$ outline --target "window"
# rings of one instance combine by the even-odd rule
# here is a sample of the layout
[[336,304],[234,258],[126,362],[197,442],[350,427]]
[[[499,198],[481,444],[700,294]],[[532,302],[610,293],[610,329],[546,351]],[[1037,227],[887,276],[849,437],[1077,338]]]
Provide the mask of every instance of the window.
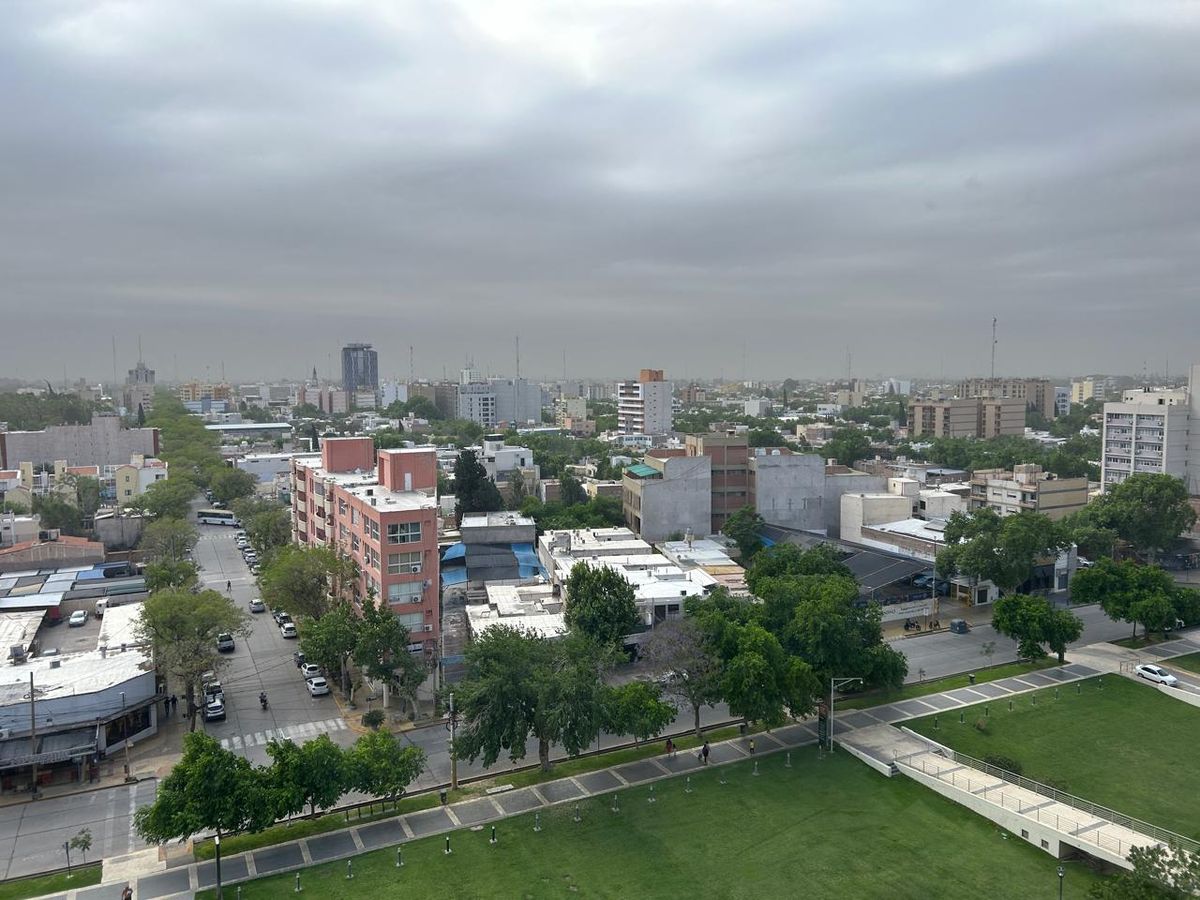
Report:
[[359,538],[357,534],[351,534],[351,541],[352,551],[356,553],[360,550],[360,542]]
[[339,515],[346,515],[347,511],[347,505],[344,499],[339,498],[338,503],[338,511]]
[[132,494],[132,490],[127,488],[124,491],[124,496],[129,498]]
[[372,540],[378,542],[380,537],[379,520],[367,519],[364,522]]
[[348,527],[344,524],[339,524],[339,536],[342,541],[348,540],[349,535]]
[[356,525],[358,522],[358,512],[357,508],[351,506],[350,511],[350,521],[351,525]]
[[378,570],[380,566],[380,555],[374,548],[368,547],[366,549],[366,553],[368,564],[371,568]]
[[421,612],[407,614],[398,614],[397,619],[407,628],[411,630],[418,629],[423,626],[423,617]]
[[[411,552],[407,553],[388,554],[388,574],[394,575],[405,574],[415,574],[421,571],[422,554],[418,552]],[[415,573],[412,568],[416,567]]]
[[422,602],[423,596],[423,582],[418,581],[406,583],[393,583],[388,585],[387,598],[389,603],[411,603],[418,604]]
[[395,523],[387,525],[387,536],[389,544],[396,544],[420,542],[421,538],[421,522],[412,522],[410,523]]

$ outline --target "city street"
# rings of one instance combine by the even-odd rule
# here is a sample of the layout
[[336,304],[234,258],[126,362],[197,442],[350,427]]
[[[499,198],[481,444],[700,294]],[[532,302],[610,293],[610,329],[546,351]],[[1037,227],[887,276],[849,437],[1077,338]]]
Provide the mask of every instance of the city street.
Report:
[[[44,799],[34,802],[13,803],[0,808],[0,880],[56,869],[67,864],[62,845],[85,827],[91,831],[93,844],[88,856],[89,860],[122,855],[146,846],[132,832],[132,816],[137,808],[153,800],[158,785],[153,779],[147,779],[134,784]],[[82,862],[82,856],[72,851],[72,863]]]
[[[327,732],[338,745],[349,746],[355,740],[332,695],[311,698],[291,655],[299,649],[299,639],[283,639],[269,611],[252,615],[253,631],[248,637],[237,639],[235,652],[226,655],[226,662],[219,674],[225,695],[227,715],[225,722],[203,723],[205,731],[255,764],[269,764],[266,745],[274,737],[293,739],[299,743]],[[226,581],[232,582],[232,596],[237,607],[248,612],[249,601],[258,595],[256,579],[250,573],[234,541],[234,527],[202,524],[194,558],[201,567],[201,578],[204,586],[224,593]],[[262,711],[258,697],[263,690],[268,694],[269,710]]]

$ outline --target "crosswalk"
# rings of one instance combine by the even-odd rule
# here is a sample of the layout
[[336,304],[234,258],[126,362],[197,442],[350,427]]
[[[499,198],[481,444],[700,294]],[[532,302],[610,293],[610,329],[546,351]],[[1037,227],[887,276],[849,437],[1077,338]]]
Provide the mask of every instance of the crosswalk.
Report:
[[273,740],[283,740],[288,739],[298,742],[302,742],[324,734],[348,729],[347,723],[341,716],[316,722],[311,722],[242,734],[222,739],[219,744],[225,749],[235,751],[257,746],[264,746]]

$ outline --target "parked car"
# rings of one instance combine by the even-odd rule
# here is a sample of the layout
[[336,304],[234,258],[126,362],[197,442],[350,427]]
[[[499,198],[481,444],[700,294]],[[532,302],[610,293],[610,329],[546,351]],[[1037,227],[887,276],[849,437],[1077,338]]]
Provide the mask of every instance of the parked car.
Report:
[[86,625],[88,621],[88,614],[86,610],[77,610],[71,614],[68,620],[69,627],[80,627]]
[[249,565],[249,570],[251,574],[256,576],[260,574],[260,569],[257,563]]
[[294,623],[290,621],[281,624],[280,631],[283,638],[288,639],[294,639],[298,637],[298,632]]
[[290,615],[281,608],[275,608],[273,611],[273,617],[277,625],[283,625],[284,623],[292,621]]
[[301,667],[307,662],[306,655],[300,651],[293,652],[293,658],[296,666]]
[[1158,666],[1150,664],[1142,664],[1135,667],[1135,671],[1139,677],[1161,684],[1174,687],[1178,684],[1178,680],[1175,676]]
[[204,708],[204,721],[224,720],[226,716],[225,708],[222,697],[210,699]]
[[314,663],[305,663],[300,666],[300,672],[305,679],[314,678],[322,675],[321,667]]
[[220,633],[217,638],[216,643],[217,650],[220,652],[233,652],[235,649],[235,642],[231,633]]
[[320,676],[306,679],[306,685],[310,695],[314,697],[329,694],[330,690],[327,682],[325,678]]
[[266,608],[265,604],[261,598],[253,598],[249,604],[249,610],[253,613],[261,613],[266,611]]

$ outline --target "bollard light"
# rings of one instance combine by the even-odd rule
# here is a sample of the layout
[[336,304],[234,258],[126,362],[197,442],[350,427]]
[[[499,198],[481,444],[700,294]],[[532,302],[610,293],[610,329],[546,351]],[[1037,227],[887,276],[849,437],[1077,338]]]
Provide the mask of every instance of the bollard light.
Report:
[[353,879],[354,877],[352,866],[352,860],[348,859],[347,862],[347,866],[346,879]]
[[295,874],[295,883],[294,892],[297,893],[302,892],[301,879],[300,871]]
[[396,850],[396,861],[395,866],[398,868],[403,867],[404,863],[402,857],[402,848],[398,846]]
[[540,812],[535,812],[535,822],[533,830],[536,832],[540,832],[542,829],[540,823]]
[[618,797],[615,792],[612,796],[612,803],[611,810],[614,814],[619,812]]
[[785,768],[791,768],[792,766],[790,756],[790,750],[786,752],[785,759]]
[[656,802],[656,798],[654,794],[654,786],[650,784],[649,793],[649,797],[648,802],[652,804]]
[[754,763],[752,775],[755,776],[759,776],[759,771],[758,762],[757,759]]
[[494,824],[491,828],[491,835],[489,843],[493,845],[497,844],[496,826]]
[[450,838],[448,834],[445,839],[445,844],[444,855],[450,855],[452,852]]
[[578,802],[574,806],[574,812],[573,821],[577,823],[581,821],[580,811],[579,810],[580,808]]
[[690,785],[690,775],[685,777],[685,793],[692,793],[692,789]]

